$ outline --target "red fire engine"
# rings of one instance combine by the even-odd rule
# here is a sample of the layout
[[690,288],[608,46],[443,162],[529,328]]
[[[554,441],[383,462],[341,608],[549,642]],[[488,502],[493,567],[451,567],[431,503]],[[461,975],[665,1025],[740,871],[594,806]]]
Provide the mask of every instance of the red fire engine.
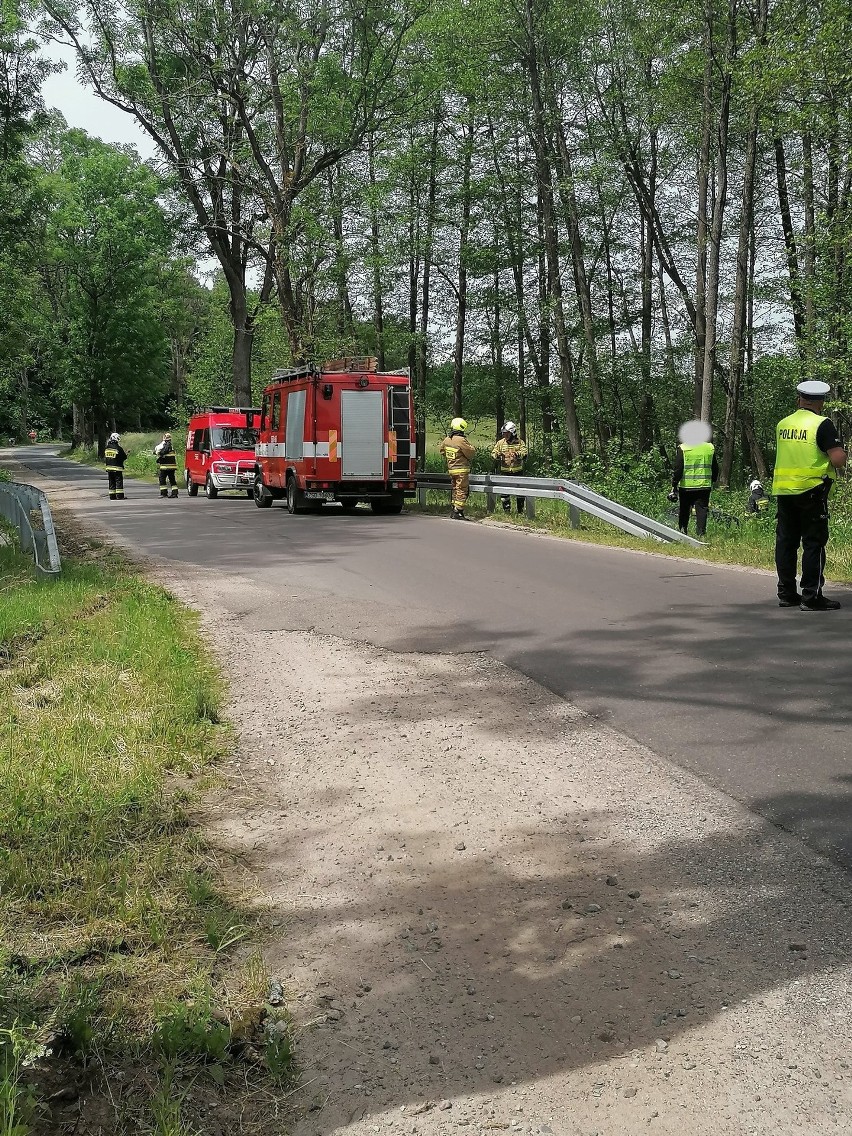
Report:
[[415,496],[414,464],[415,460],[413,409],[409,371],[377,372],[375,358],[328,362],[321,368],[306,366],[276,372],[263,394],[255,467],[254,496],[258,508],[270,507],[275,499],[284,499],[290,513],[321,507],[324,502],[340,502],[345,509],[353,509],[362,501],[368,501],[375,513],[400,513],[405,498]]

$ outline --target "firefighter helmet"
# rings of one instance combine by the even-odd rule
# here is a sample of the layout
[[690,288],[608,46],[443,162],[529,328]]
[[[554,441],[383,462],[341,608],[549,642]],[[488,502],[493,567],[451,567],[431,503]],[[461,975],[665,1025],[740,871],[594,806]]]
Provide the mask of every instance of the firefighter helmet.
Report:
[[452,419],[450,426],[450,430],[455,431],[466,432],[468,425],[465,419],[457,417]]
[[502,432],[505,433],[515,434],[517,429],[516,424],[510,420],[505,422],[502,428]]

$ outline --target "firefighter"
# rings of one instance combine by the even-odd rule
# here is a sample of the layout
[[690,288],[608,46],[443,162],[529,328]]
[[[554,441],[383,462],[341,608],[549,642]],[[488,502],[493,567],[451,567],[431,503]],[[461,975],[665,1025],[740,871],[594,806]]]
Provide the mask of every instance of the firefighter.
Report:
[[[498,465],[497,472],[501,474],[522,474],[526,457],[528,452],[526,444],[518,437],[516,424],[510,420],[503,424],[500,438],[492,450],[492,457]],[[502,509],[508,514],[511,510],[511,499],[509,495],[502,495],[501,499]],[[523,511],[525,504],[525,497],[520,496],[516,498],[516,507],[519,514]]]
[[766,513],[770,504],[769,499],[761,483],[758,479],[753,479],[749,485],[750,493],[746,504],[747,512],[751,515],[761,515]]
[[[776,428],[776,460],[772,489],[777,510],[775,560],[778,577],[779,607],[796,607],[806,611],[826,611],[840,609],[841,603],[823,596],[825,549],[829,537],[828,498],[837,470],[847,465],[847,455],[833,422],[822,414],[826,396],[830,393],[830,385],[821,381],[812,380],[799,383],[797,410],[780,421]],[[802,547],[800,589],[796,581],[799,547]]]
[[678,528],[683,533],[687,533],[689,518],[694,506],[696,519],[696,534],[699,539],[704,538],[709,512],[709,503],[712,484],[716,482],[719,472],[714,446],[710,440],[712,433],[710,426],[706,423],[697,420],[684,424],[680,432],[680,440],[672,473],[672,491],[669,498],[679,500]]
[[474,448],[465,436],[468,425],[463,418],[457,417],[451,420],[449,433],[441,442],[439,446],[440,453],[445,457],[451,480],[452,511],[451,518],[465,520],[464,507],[469,495],[469,478]]
[[113,432],[109,437],[105,451],[105,466],[108,478],[109,500],[125,500],[123,481],[124,464],[128,456],[120,444],[120,434]]
[[157,461],[159,486],[161,499],[178,497],[178,491],[176,478],[177,458],[172,444],[171,433],[165,432],[161,442],[155,447],[154,452]]

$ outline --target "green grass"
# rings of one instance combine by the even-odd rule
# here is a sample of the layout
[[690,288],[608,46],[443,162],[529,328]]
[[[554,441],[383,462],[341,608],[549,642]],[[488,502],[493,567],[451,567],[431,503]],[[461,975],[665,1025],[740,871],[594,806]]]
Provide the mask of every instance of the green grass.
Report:
[[[124,471],[128,476],[151,482],[156,482],[158,473],[153,449],[162,439],[162,431],[142,433],[127,433],[121,435],[121,444],[128,456]],[[80,448],[69,452],[66,456],[83,464],[103,467],[103,463],[98,457],[96,448]],[[174,430],[172,434],[172,443],[177,456],[178,470],[182,470],[185,453],[186,432],[182,430]]]
[[[581,529],[571,529],[567,505],[551,500],[536,500],[536,515],[534,521],[515,514],[504,514],[499,507],[493,515],[495,520],[534,531],[545,532],[561,538],[716,563],[761,568],[774,572],[774,547],[775,539],[774,508],[767,517],[749,518],[744,505],[745,495],[737,492],[713,491],[711,507],[736,518],[739,524],[725,524],[710,517],[704,547],[699,548],[679,543],[671,544],[634,537],[587,514],[581,514]],[[852,520],[848,512],[848,496],[845,483],[838,494],[831,522],[831,538],[827,548],[826,577],[837,582],[852,583]],[[674,527],[677,519],[668,515],[670,506],[661,491],[655,507],[649,508],[647,503],[623,502]],[[488,517],[484,494],[472,494],[466,512],[471,518],[483,520]],[[449,512],[448,495],[429,492],[425,511],[442,514]],[[694,536],[694,518],[690,523],[690,531]],[[408,507],[419,508],[413,501]]]
[[[66,558],[59,580],[39,582],[30,561],[8,546],[0,546],[0,977],[0,1136],[31,1136],[45,1108],[42,1098],[65,1062],[95,1064],[102,1070],[109,1099],[124,1101],[113,1130],[195,1131],[166,1084],[167,1070],[199,1064],[199,1046],[218,1072],[207,1080],[211,1093],[256,1091],[258,1078],[273,1080],[267,1067],[241,1065],[239,1055],[249,1042],[263,1054],[262,965],[234,960],[230,952],[256,932],[256,921],[227,891],[220,870],[190,818],[193,786],[209,784],[208,764],[231,747],[230,731],[219,720],[223,683],[199,636],[196,617],[114,555],[95,563]],[[147,1069],[147,1083],[159,1084],[157,1112],[152,1121],[149,1091],[133,1096],[130,1077],[113,1078],[130,1064]],[[252,1020],[253,1036],[234,1023]],[[278,1082],[293,1078],[292,1060]]]

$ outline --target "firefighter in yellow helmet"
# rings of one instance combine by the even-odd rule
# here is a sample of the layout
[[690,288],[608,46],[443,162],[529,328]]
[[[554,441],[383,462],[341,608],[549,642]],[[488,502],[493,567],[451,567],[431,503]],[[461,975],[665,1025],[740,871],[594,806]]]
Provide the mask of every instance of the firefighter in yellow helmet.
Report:
[[[833,421],[822,413],[826,396],[830,393],[829,384],[812,380],[799,383],[797,410],[780,421],[776,428],[776,460],[772,489],[777,508],[775,559],[778,578],[779,607],[796,607],[806,611],[826,611],[841,608],[840,602],[823,597],[825,550],[829,535],[828,516],[828,498],[835,476],[835,470],[846,466],[847,456]],[[797,586],[798,550],[802,547],[800,591]]]
[[451,480],[452,518],[465,520],[464,507],[469,495],[469,479],[474,448],[465,436],[468,426],[463,418],[457,417],[452,419],[448,433],[439,446],[440,453],[444,456]]

